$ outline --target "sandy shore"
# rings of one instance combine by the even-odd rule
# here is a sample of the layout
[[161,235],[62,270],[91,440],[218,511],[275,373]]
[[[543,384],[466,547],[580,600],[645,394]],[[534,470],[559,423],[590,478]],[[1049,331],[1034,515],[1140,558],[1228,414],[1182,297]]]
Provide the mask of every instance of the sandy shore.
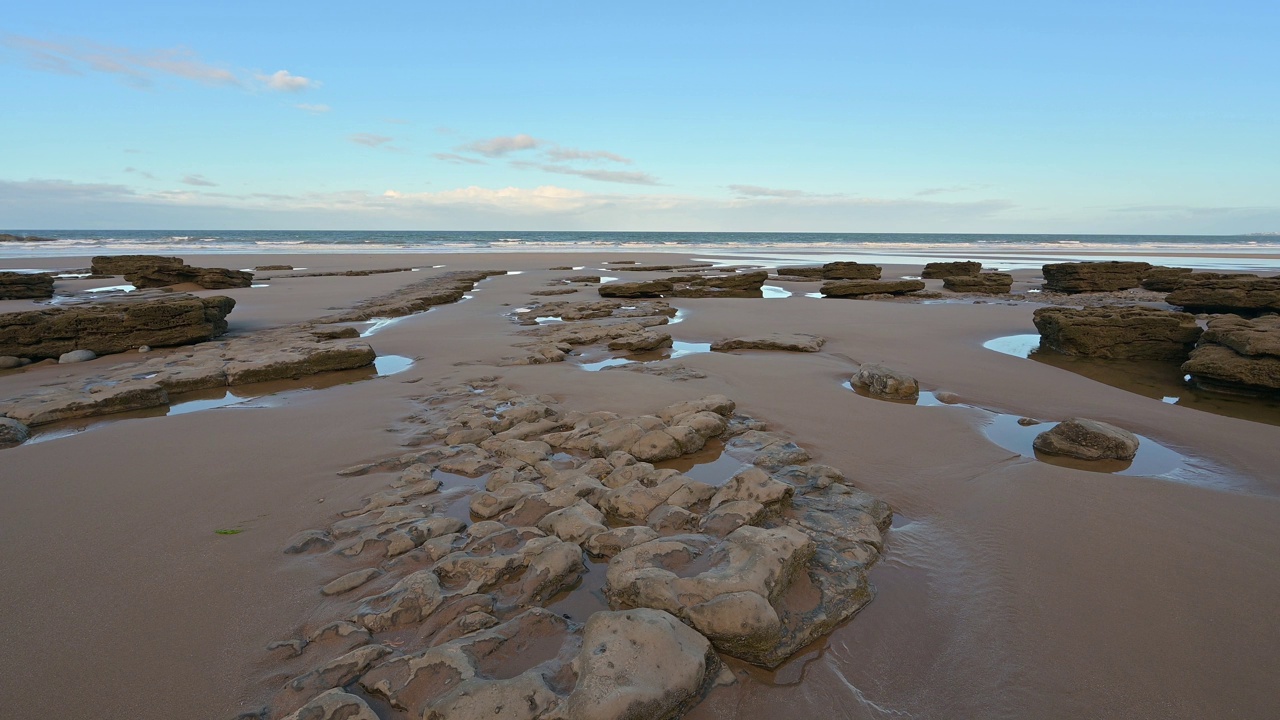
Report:
[[[379,354],[415,358],[406,372],[236,407],[103,423],[86,432],[0,451],[0,627],[0,705],[33,717],[228,719],[261,706],[271,687],[266,643],[288,636],[317,603],[317,588],[332,578],[312,558],[281,554],[288,537],[325,524],[385,485],[385,477],[337,477],[336,470],[401,451],[397,422],[432,388],[491,374],[519,392],[552,394],[565,408],[641,413],[710,393],[723,393],[894,508],[884,559],[869,575],[880,593],[856,618],[772,673],[737,664],[738,682],[712,691],[690,718],[832,717],[1009,717],[1254,718],[1274,715],[1280,664],[1280,479],[1276,471],[1280,427],[1179,407],[982,347],[991,338],[1031,332],[1034,303],[993,300],[931,303],[817,300],[813,283],[771,283],[794,293],[783,299],[673,299],[686,318],[668,331],[689,343],[763,332],[814,333],[828,338],[820,353],[704,353],[678,359],[706,377],[679,381],[632,371],[585,372],[573,362],[498,368],[519,338],[508,314],[571,265],[595,275],[610,259],[672,264],[690,260],[674,254],[602,253],[505,253],[433,255],[183,256],[191,264],[243,268],[280,262],[319,271],[413,266],[421,270],[361,277],[266,278],[262,287],[212,292],[236,297],[232,334],[309,320],[444,270],[520,270],[482,282],[470,299],[393,323],[368,339]],[[989,415],[978,409],[901,405],[859,396],[840,386],[861,362],[884,362],[978,408],[1048,420],[1085,416],[1117,424],[1183,454],[1200,470],[1186,481],[1073,470],[1019,456],[983,436]],[[0,372],[0,398],[125,361],[119,354],[82,364]],[[75,268],[88,266],[88,258],[0,260],[0,267]],[[886,265],[885,277],[919,274],[920,265]],[[86,290],[109,282],[73,279],[59,289]],[[1039,273],[1019,268],[1014,274],[1023,288]],[[3,301],[0,313],[33,306],[27,301]],[[562,299],[595,299],[593,288]]]

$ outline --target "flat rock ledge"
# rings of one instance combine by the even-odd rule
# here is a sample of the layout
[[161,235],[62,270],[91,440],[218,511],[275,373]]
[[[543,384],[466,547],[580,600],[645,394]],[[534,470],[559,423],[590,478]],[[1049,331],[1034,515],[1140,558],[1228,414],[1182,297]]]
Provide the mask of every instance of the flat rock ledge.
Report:
[[711,343],[711,350],[717,352],[726,352],[746,349],[784,351],[789,352],[818,352],[826,342],[825,338],[811,334],[799,334],[772,333],[721,339]]
[[763,270],[707,276],[697,275],[674,276],[669,278],[622,283],[618,282],[600,285],[596,291],[603,298],[652,298],[669,297],[692,298],[718,297],[735,298],[763,298],[762,286],[768,279],[768,272]]
[[1186,313],[1136,306],[1109,306],[1089,308],[1056,307],[1039,308],[1034,312],[1033,321],[1041,336],[1042,345],[1067,355],[1108,359],[1185,360],[1203,333],[1194,316]]
[[193,283],[207,289],[224,289],[249,287],[253,280],[253,273],[244,271],[221,268],[206,268],[187,265],[178,257],[147,255],[122,255],[118,256],[99,256],[92,258],[92,272],[97,275],[123,275],[128,282],[138,288],[158,288],[172,285]]
[[943,279],[957,277],[966,277],[980,275],[982,268],[982,263],[977,261],[956,261],[952,262],[932,262],[925,265],[921,274],[921,279]]
[[89,350],[99,355],[123,352],[143,346],[160,347],[183,345],[206,341],[225,333],[228,327],[226,318],[236,304],[232,298],[220,296],[202,298],[182,293],[138,293],[57,305],[34,310],[0,314],[0,355],[32,359],[56,358],[75,350]]
[[54,279],[52,275],[45,273],[28,273],[0,272],[0,300],[31,299],[47,299],[53,296]]
[[824,297],[859,297],[873,295],[902,295],[926,289],[925,283],[919,280],[836,280],[824,283],[819,290]]
[[1194,273],[1181,277],[1177,286],[1165,299],[1169,304],[1179,306],[1190,312],[1227,313],[1246,315],[1280,312],[1280,277],[1262,277],[1254,275],[1234,274]]
[[1198,344],[1182,367],[1183,372],[1189,374],[1193,383],[1202,389],[1229,394],[1272,396],[1280,394],[1280,315],[1271,315],[1250,319],[1232,315],[1224,315],[1211,318]]
[[1004,294],[1010,293],[1013,280],[1012,275],[1006,273],[990,272],[970,275],[948,276],[943,278],[943,285],[945,289],[959,293]]
[[[432,718],[598,719],[679,717],[699,701],[722,674],[722,655],[772,668],[852,616],[873,597],[866,573],[878,561],[893,513],[886,504],[855,488],[837,469],[810,463],[808,452],[740,413],[731,399],[717,394],[682,402],[648,415],[568,411],[548,396],[521,395],[484,376],[418,399],[416,412],[399,423],[413,451],[343,469],[340,476],[385,474],[390,484],[321,528],[301,531],[284,550],[332,573],[297,635],[271,644],[270,677],[289,678],[254,718],[330,717],[310,708],[341,707],[352,718],[377,703],[382,720]],[[694,480],[662,463],[701,450],[713,440],[741,464],[709,482]],[[584,582],[589,570],[603,574],[603,584]]]

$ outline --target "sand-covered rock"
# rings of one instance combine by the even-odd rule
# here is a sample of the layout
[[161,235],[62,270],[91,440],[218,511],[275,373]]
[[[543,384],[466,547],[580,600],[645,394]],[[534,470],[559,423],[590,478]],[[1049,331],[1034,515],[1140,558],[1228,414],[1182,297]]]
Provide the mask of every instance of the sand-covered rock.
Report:
[[1193,273],[1182,278],[1176,289],[1165,298],[1169,304],[1180,306],[1189,312],[1230,313],[1253,315],[1269,312],[1280,312],[1280,277],[1261,277],[1254,275],[1239,275],[1208,273]]
[[882,269],[879,265],[842,261],[837,261],[823,264],[821,277],[826,280],[877,280],[881,278]]
[[1139,287],[1145,274],[1152,269],[1152,265],[1145,262],[1108,261],[1104,262],[1074,262],[1045,264],[1042,269],[1045,282],[1044,286],[1045,290],[1064,293],[1111,292]]
[[975,276],[981,272],[983,263],[976,261],[954,261],[952,262],[932,262],[925,265],[921,275],[922,279],[943,279],[952,277]]
[[0,300],[31,299],[44,299],[51,298],[53,294],[54,279],[52,275],[44,273],[28,273],[0,272]]
[[1104,422],[1081,418],[1074,418],[1060,423],[1053,428],[1037,435],[1032,444],[1036,451],[1054,455],[1062,455],[1088,460],[1132,460],[1136,455],[1139,445],[1139,439],[1128,431]]
[[943,279],[944,288],[956,292],[978,293],[985,294],[1006,294],[1010,292],[1012,286],[1013,278],[1009,273],[989,272],[970,275],[954,276],[948,276]]
[[1186,313],[1136,306],[1106,306],[1090,308],[1050,307],[1037,309],[1032,320],[1040,333],[1042,345],[1068,355],[1113,359],[1184,359],[1195,345],[1202,332],[1194,316]]
[[877,397],[898,400],[913,400],[919,396],[919,383],[914,377],[880,364],[870,363],[861,366],[851,379],[853,385],[864,390],[870,395]]
[[1269,315],[1253,319],[1248,319],[1233,315],[1224,315],[1210,319],[1198,346],[1192,351],[1188,360],[1182,367],[1196,385],[1204,389],[1232,394],[1265,395],[1280,393],[1280,315]]
[[123,296],[80,303],[72,303],[33,310],[0,314],[0,354],[34,359],[55,358],[76,350],[90,350],[100,355],[123,352],[142,346],[163,347],[203,342],[225,333],[228,327],[226,318],[236,304],[232,298],[219,296],[202,298],[180,293],[155,293]]
[[820,289],[821,294],[826,297],[856,297],[870,295],[901,295],[925,289],[926,284],[919,280],[876,280],[870,279],[856,280],[834,280],[823,284]]
[[805,334],[770,333],[721,339],[712,343],[711,350],[717,352],[725,352],[744,349],[772,350],[794,352],[818,352],[825,342],[825,338],[817,335]]

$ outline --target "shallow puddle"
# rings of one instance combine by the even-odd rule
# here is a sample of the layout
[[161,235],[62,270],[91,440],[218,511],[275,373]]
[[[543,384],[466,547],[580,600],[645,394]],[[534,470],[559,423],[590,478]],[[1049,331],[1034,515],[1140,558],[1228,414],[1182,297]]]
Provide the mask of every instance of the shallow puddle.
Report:
[[121,284],[88,289],[86,292],[92,292],[90,293],[117,291],[128,292],[136,291],[136,287],[131,284]]
[[791,297],[793,293],[781,287],[768,285],[765,285],[760,288],[764,298],[769,299],[778,299]]
[[592,558],[589,554],[584,553],[583,558],[586,570],[576,585],[557,594],[544,606],[549,610],[575,622],[584,623],[594,612],[605,611],[610,609],[604,593],[609,560]]
[[597,353],[589,352],[582,355],[578,364],[580,368],[590,371],[598,371],[608,367],[637,363],[648,363],[680,358],[695,354],[709,353],[711,343],[699,343],[683,341],[674,341],[671,347],[629,354],[624,356],[601,358]]
[[722,485],[740,471],[752,466],[726,453],[723,441],[714,438],[707,441],[702,450],[673,459],[656,463],[655,467],[662,469],[673,469],[694,480],[716,486]]
[[1280,425],[1280,397],[1256,397],[1227,395],[1204,391],[1190,384],[1181,369],[1181,363],[1175,361],[1125,360],[1109,360],[1068,356],[1047,348],[1041,348],[1039,334],[1019,334],[995,338],[984,343],[985,348],[1016,357],[1025,358],[1071,372],[1110,386],[1170,404],[1216,414],[1265,424]]

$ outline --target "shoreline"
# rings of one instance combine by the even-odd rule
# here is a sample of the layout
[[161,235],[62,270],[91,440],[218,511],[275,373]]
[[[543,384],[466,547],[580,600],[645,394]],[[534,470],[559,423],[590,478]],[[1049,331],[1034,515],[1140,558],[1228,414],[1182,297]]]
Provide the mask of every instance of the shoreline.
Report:
[[[1178,407],[1057,368],[983,348],[993,338],[1031,332],[1032,302],[1001,299],[943,303],[805,299],[813,284],[777,282],[793,294],[781,299],[672,299],[684,321],[666,328],[678,341],[699,342],[763,332],[812,333],[827,338],[820,353],[708,352],[667,361],[702,373],[683,380],[624,370],[585,372],[572,362],[502,367],[523,337],[510,314],[533,301],[597,300],[594,288],[555,298],[529,296],[566,273],[546,270],[561,265],[608,269],[607,260],[670,261],[737,254],[592,248],[576,252],[366,253],[355,254],[177,253],[194,265],[291,263],[316,271],[391,267],[431,257],[446,267],[355,277],[273,278],[265,287],[196,293],[234,296],[233,336],[309,320],[395,290],[430,273],[493,268],[521,272],[482,280],[470,299],[405,317],[366,339],[380,354],[414,358],[412,367],[396,375],[289,395],[277,404],[108,422],[88,432],[2,451],[0,528],[6,548],[0,564],[12,590],[0,605],[11,639],[0,652],[0,703],[54,716],[231,717],[259,706],[275,676],[264,646],[291,635],[317,602],[316,589],[332,578],[320,563],[280,553],[290,535],[324,525],[385,487],[386,477],[338,477],[336,470],[399,453],[414,403],[457,383],[488,375],[523,393],[551,395],[568,410],[648,413],[682,400],[720,393],[893,507],[896,519],[870,577],[879,594],[860,614],[774,672],[733,665],[736,683],[714,689],[688,716],[709,719],[816,715],[878,718],[885,711],[923,716],[1259,716],[1271,708],[1280,623],[1257,614],[1279,593],[1280,486],[1272,474],[1280,427]],[[1084,472],[1018,456],[984,438],[987,419],[976,407],[1051,421],[1082,415],[1116,423],[1248,485],[1249,491],[1149,477]],[[890,404],[840,389],[853,367],[883,361],[974,408]],[[86,363],[0,374],[0,396],[68,377],[87,377],[126,359],[115,354]],[[1280,253],[1242,258],[1209,252],[1181,256],[1192,264],[1262,259],[1269,273],[1280,269]],[[88,257],[0,258],[0,267],[67,267]],[[885,277],[918,274],[920,264],[889,264]],[[113,281],[67,280],[59,285],[79,291]],[[967,248],[935,259],[988,259]],[[1035,281],[1036,270],[1017,269],[1019,287]],[[213,534],[227,526],[245,529],[232,537]],[[825,253],[806,253],[799,262],[818,262]],[[3,301],[2,313],[30,302]]]

